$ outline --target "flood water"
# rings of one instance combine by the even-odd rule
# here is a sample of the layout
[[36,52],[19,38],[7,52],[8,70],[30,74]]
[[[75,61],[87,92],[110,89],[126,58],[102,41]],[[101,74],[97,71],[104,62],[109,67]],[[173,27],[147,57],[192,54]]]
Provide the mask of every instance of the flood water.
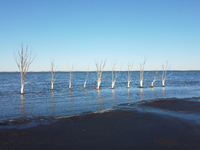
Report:
[[30,83],[25,85],[24,90],[24,95],[20,95],[20,73],[17,72],[13,73],[0,73],[0,121],[22,118],[52,117],[59,116],[66,116],[93,112],[115,107],[121,104],[138,102],[142,100],[150,100],[164,98],[170,98],[174,97],[179,98],[183,98],[200,97],[200,71],[173,71],[172,75],[167,78],[165,83],[166,87],[162,88],[161,79],[162,72],[158,72],[158,78],[154,84],[154,88],[149,87],[154,77],[150,71],[144,78],[144,88],[138,88],[139,84],[138,78],[140,73],[136,71],[132,73],[132,79],[129,90],[127,87],[127,72],[121,72],[115,84],[115,89],[111,89],[112,73],[110,72],[102,72],[106,76],[102,82],[99,90],[93,89],[97,85],[95,80],[96,74],[95,72],[90,72],[85,90],[83,87],[87,73],[85,72],[73,72],[72,87],[70,91],[68,87],[69,83],[68,84],[69,72],[57,72],[57,78],[54,84],[54,91],[51,90],[51,74],[48,72],[26,73],[26,80],[28,81],[34,77],[38,77]]

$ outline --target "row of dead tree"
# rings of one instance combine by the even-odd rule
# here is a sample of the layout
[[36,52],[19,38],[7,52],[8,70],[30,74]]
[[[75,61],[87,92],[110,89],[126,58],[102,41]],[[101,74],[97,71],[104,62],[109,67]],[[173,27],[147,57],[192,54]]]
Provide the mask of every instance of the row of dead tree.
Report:
[[[17,65],[18,66],[21,77],[21,94],[24,94],[24,85],[29,83],[36,78],[34,78],[27,82],[25,82],[25,76],[29,69],[30,65],[33,61],[36,56],[35,54],[32,58],[32,51],[29,51],[29,47],[27,45],[25,50],[22,44],[21,47],[21,51],[17,51],[17,55],[15,52],[14,54],[14,58]],[[100,62],[96,61],[95,60],[95,64],[97,71],[96,70],[97,75],[98,76],[94,77],[96,82],[97,82],[97,85],[96,89],[98,90],[100,89],[100,85],[101,83],[103,78],[105,78],[105,76],[102,76],[103,71],[106,64],[106,60]],[[149,72],[144,73],[146,72],[144,70],[147,59],[146,55],[144,58],[144,62],[142,63],[140,63],[140,78],[138,79],[140,83],[140,88],[143,88],[143,83],[145,75]],[[112,87],[110,88],[114,89],[115,83],[120,74],[120,71],[115,71],[116,61],[112,66]],[[54,60],[51,60],[51,88],[53,91],[53,86],[56,79],[55,65]],[[165,84],[165,79],[173,73],[167,74],[167,72],[169,69],[168,63],[167,61],[166,66],[162,65],[162,71],[163,69],[162,78],[162,85],[164,88]],[[128,78],[127,76],[128,83],[127,87],[129,88],[130,87],[130,83],[132,79],[132,75],[133,63],[128,63]],[[69,89],[71,89],[71,81],[73,77],[73,65],[71,69],[70,67],[69,85]],[[158,71],[156,71],[154,75],[153,73],[154,79],[152,82],[150,87],[153,87],[153,85],[157,78]],[[88,79],[89,73],[89,71],[87,71],[87,74],[86,79],[84,83],[84,88],[86,88],[86,84]]]

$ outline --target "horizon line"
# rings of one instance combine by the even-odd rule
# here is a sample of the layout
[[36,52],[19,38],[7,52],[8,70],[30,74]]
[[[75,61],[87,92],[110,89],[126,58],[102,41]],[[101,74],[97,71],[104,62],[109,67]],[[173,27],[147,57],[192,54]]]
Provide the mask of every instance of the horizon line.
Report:
[[[0,73],[18,73],[21,71],[0,71]],[[35,73],[42,73],[45,72],[43,73],[48,72],[52,72],[50,71],[28,71],[26,72]],[[200,71],[200,70],[166,70],[169,71]],[[96,72],[96,70],[92,71],[82,71],[74,70],[76,71],[71,71],[73,72]],[[129,70],[124,70],[122,71],[118,70],[114,70],[114,72],[120,72],[118,71],[122,72],[126,72]],[[150,71],[164,71],[162,70],[144,70],[145,72]],[[54,71],[57,72],[70,72],[70,71],[64,71],[58,70],[60,71]],[[112,70],[104,70],[106,71],[102,71],[105,72],[112,72]],[[132,70],[132,72],[136,71],[134,72],[140,72],[140,70]]]

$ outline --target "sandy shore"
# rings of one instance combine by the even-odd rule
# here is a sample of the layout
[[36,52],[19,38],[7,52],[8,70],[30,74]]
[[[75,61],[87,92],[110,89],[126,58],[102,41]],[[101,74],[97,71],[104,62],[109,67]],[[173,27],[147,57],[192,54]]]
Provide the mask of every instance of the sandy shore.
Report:
[[[9,149],[18,149],[22,150],[29,149],[99,149],[171,149],[185,149],[190,150],[200,149],[200,124],[197,122],[200,121],[200,103],[198,98],[192,99],[167,99],[144,103],[139,105],[137,109],[117,110],[103,113],[78,116],[65,119],[61,119],[48,125],[37,125],[39,126],[23,129],[8,129],[0,130],[0,150]],[[176,113],[179,115],[171,115]],[[199,120],[195,118],[199,116]],[[144,111],[146,110],[152,110],[150,111]],[[196,116],[193,119],[192,116]],[[163,112],[165,113],[158,113]]]

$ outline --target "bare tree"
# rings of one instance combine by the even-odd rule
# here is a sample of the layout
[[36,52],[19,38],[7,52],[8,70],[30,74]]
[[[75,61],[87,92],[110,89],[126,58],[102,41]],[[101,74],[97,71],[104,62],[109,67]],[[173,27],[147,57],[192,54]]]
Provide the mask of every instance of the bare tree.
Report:
[[68,66],[69,69],[70,71],[69,84],[69,90],[71,90],[71,81],[73,77],[73,66],[72,64],[72,68],[69,68],[69,65]]
[[86,72],[87,74],[86,79],[84,83],[84,90],[86,88],[86,84],[88,79],[89,73],[89,68],[88,66],[88,71]]
[[114,89],[114,87],[116,80],[119,76],[120,75],[120,71],[114,71],[116,64],[116,62],[114,62],[114,64],[112,66],[112,85],[111,89]]
[[106,60],[105,59],[103,63],[102,60],[99,65],[98,61],[95,61],[95,64],[97,71],[96,70],[97,75],[97,79],[94,79],[97,81],[97,85],[96,89],[99,90],[100,86],[101,83],[103,78],[106,78],[104,77],[106,76],[102,77],[102,73],[104,68],[106,64]]
[[171,73],[167,75],[167,72],[170,68],[170,66],[168,66],[168,60],[166,63],[166,66],[162,65],[163,74],[162,75],[162,86],[165,87],[165,79],[173,73],[171,71]]
[[144,77],[148,72],[145,74],[144,75],[144,70],[145,64],[147,60],[147,59],[146,55],[144,58],[144,62],[142,63],[140,63],[140,79],[138,79],[140,83],[140,88],[143,88],[143,79]]
[[156,71],[154,75],[153,71],[152,73],[154,77],[154,80],[152,82],[150,87],[153,87],[154,82],[155,82],[158,77],[157,78],[158,71]]
[[24,50],[23,45],[22,43],[21,46],[21,53],[18,49],[17,55],[14,51],[14,58],[17,65],[19,69],[21,76],[21,94],[24,94],[24,85],[29,83],[33,80],[36,78],[34,78],[27,82],[25,82],[25,76],[29,69],[30,65],[33,61],[36,56],[36,54],[33,58],[32,55],[32,51],[29,51],[29,47],[27,46],[26,45],[26,50]]
[[130,63],[132,64],[128,63],[128,83],[127,88],[131,87],[130,86],[130,83],[132,79],[131,74],[132,76],[133,63],[134,62]]
[[51,85],[51,90],[53,90],[53,85],[56,80],[55,71],[55,65],[54,60],[51,60],[51,78],[52,76]]

